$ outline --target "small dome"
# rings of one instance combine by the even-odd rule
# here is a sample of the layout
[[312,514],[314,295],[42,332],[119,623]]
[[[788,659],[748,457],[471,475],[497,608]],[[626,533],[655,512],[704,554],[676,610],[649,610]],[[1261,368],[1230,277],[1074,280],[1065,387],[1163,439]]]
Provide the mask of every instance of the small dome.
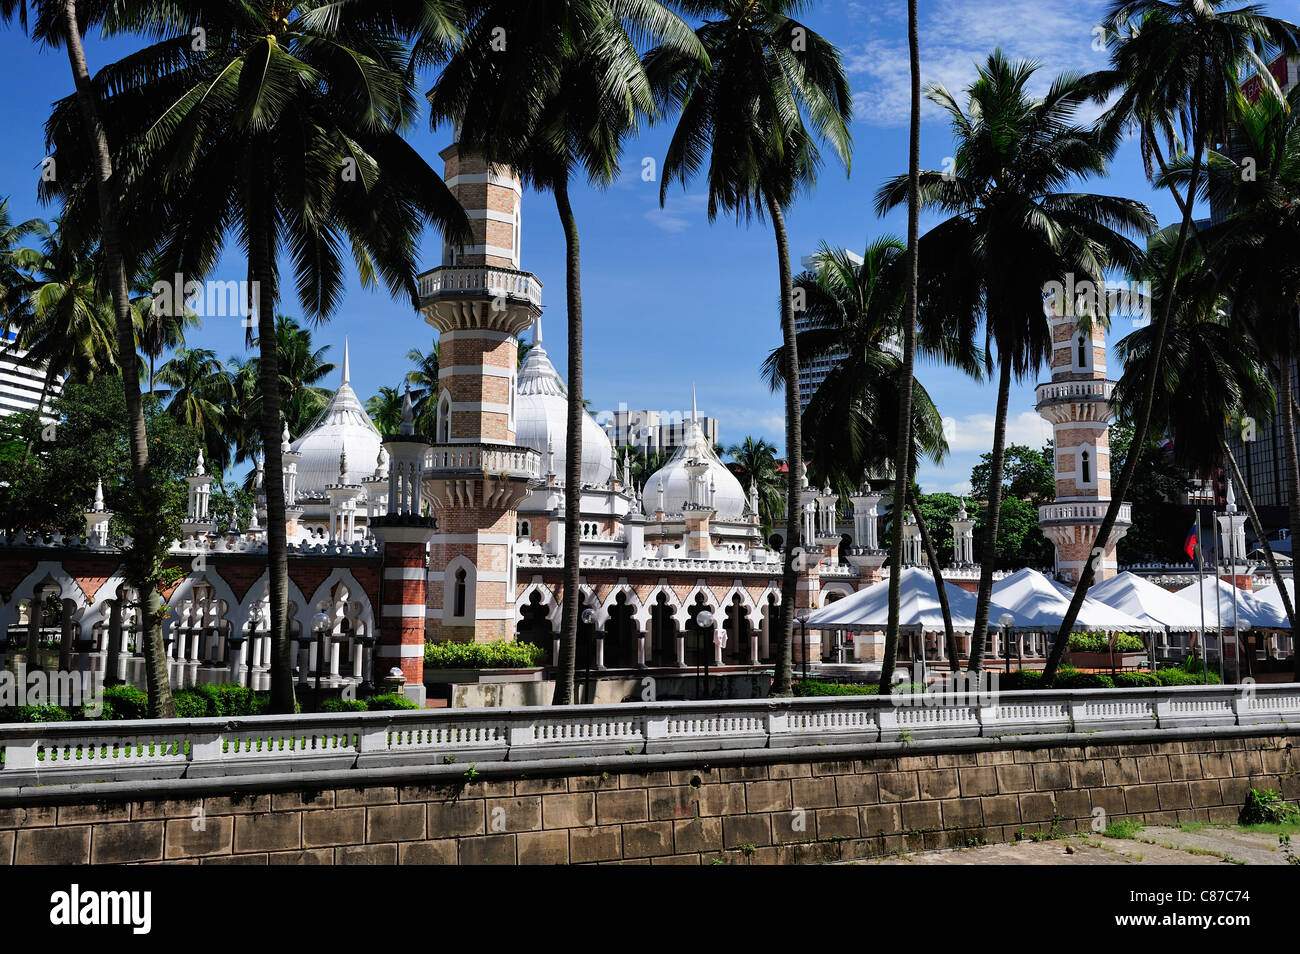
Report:
[[297,490],[300,495],[323,493],[326,486],[340,483],[340,457],[345,454],[349,465],[345,483],[360,484],[362,479],[369,476],[382,448],[382,438],[349,383],[349,362],[348,347],[346,343],[340,384],[329,404],[313,424],[291,444],[291,450],[302,455],[298,467]]
[[706,468],[703,474],[703,483],[709,494],[718,520],[737,521],[743,519],[747,505],[747,496],[738,479],[719,459],[703,433],[693,412],[691,420],[687,424],[685,440],[665,466],[648,478],[643,488],[647,513],[658,508],[660,482],[662,482],[664,513],[669,514],[682,514],[691,498],[688,465],[692,460],[701,462]]
[[[564,384],[540,342],[540,321],[534,336],[535,343],[529,350],[518,376],[516,395],[516,442],[541,452],[543,473],[548,469],[548,450],[554,454],[554,471],[561,482],[565,476],[567,421],[567,392]],[[612,445],[604,431],[588,413],[583,413],[581,482],[585,486],[605,486],[613,474]]]

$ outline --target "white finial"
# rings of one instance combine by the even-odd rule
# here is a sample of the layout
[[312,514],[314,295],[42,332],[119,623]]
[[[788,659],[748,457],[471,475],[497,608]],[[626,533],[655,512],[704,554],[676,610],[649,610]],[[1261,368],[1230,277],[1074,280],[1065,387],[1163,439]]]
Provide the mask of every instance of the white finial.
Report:
[[102,479],[97,479],[97,485],[93,507],[94,512],[100,513],[104,512],[105,508],[102,484]]
[[968,519],[968,515],[965,506],[964,497],[959,498],[959,504],[958,519],[964,521]]
[[255,487],[258,491],[262,488],[264,479],[264,464],[265,458],[264,451],[259,451],[255,459]]
[[657,482],[658,508],[659,512],[664,510],[664,487],[662,477]]
[[385,475],[386,465],[386,456],[385,449],[381,446],[377,455],[376,462],[376,468],[373,475],[375,479],[380,479]]
[[199,447],[196,467],[196,475],[201,476],[205,475],[205,461],[202,447]]
[[285,419],[282,430],[281,453],[289,453],[291,448],[289,437],[290,436],[287,421]]
[[630,447],[625,453],[623,458],[622,479],[625,489],[630,489],[632,484],[630,466]]
[[402,407],[401,420],[398,430],[399,435],[405,436],[414,434],[414,421],[413,406],[411,400],[409,382],[405,388]]
[[1237,507],[1234,487],[1231,479],[1227,480],[1226,497],[1226,513],[1237,513]]
[[553,439],[548,434],[547,445],[547,474],[555,474],[555,460]]
[[349,344],[348,339],[345,335],[344,355],[342,367],[341,385],[345,385],[349,384],[350,378],[350,365]]
[[347,458],[346,449],[343,449],[340,454],[339,465],[339,482],[341,485],[347,483]]
[[534,321],[533,334],[533,347],[541,347],[543,338],[542,331],[542,320],[539,314]]
[[696,387],[694,381],[692,384],[692,423],[698,423],[696,395]]

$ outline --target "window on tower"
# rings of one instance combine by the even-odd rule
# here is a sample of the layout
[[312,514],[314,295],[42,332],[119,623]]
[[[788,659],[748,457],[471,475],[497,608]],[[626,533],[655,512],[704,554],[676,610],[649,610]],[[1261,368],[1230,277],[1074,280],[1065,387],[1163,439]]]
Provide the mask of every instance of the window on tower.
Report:
[[467,575],[465,570],[463,568],[456,570],[455,581],[454,604],[453,615],[458,618],[465,617],[466,597],[466,587]]
[[1082,483],[1086,484],[1091,483],[1091,477],[1090,456],[1088,451],[1084,450],[1081,454],[1081,473]]
[[1086,368],[1088,365],[1086,357],[1085,343],[1086,341],[1085,336],[1081,334],[1078,339],[1077,344],[1077,363],[1080,368]]

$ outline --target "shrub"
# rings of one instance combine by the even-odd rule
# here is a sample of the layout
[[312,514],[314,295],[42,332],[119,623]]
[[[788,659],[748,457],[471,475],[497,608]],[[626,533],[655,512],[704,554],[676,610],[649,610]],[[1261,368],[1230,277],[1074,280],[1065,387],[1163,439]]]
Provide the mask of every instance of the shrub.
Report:
[[988,675],[996,675],[998,688],[1005,691],[1031,690],[1041,688],[1041,671],[1035,670],[1020,670],[1010,673],[992,672]]
[[[1069,636],[1068,649],[1073,652],[1110,653],[1110,638],[1108,634],[1102,633],[1073,633]],[[1115,652],[1142,652],[1145,648],[1142,639],[1138,636],[1125,633],[1117,633],[1115,637]]]
[[119,685],[103,689],[104,714],[100,718],[107,719],[148,719],[148,694],[139,689],[128,685]]
[[501,640],[494,640],[486,643],[431,642],[425,643],[425,666],[437,669],[532,668],[543,665],[548,653],[542,648],[530,643]]
[[187,719],[194,718],[203,718],[209,716],[209,702],[206,697],[189,689],[173,692],[173,700],[177,718]]
[[1115,684],[1110,676],[1105,674],[1084,672],[1070,667],[1061,666],[1058,671],[1052,687],[1058,689],[1082,689],[1115,688]]
[[371,696],[366,705],[369,711],[380,711],[410,709],[419,709],[420,706],[403,695],[395,693],[389,693]]
[[265,710],[265,704],[259,702],[256,694],[251,688],[230,684],[206,684],[195,687],[193,691],[205,699],[209,705],[207,715],[215,717],[256,715]]
[[1239,817],[1239,823],[1244,825],[1293,823],[1300,815],[1300,810],[1287,802],[1278,792],[1268,789],[1262,791],[1252,788],[1249,792]]
[[1150,688],[1162,685],[1159,678],[1153,673],[1137,671],[1138,672],[1118,672],[1111,677],[1114,684],[1117,688]]
[[345,699],[336,697],[325,700],[322,704],[321,711],[326,712],[361,712],[368,711],[367,703],[363,700],[351,699]]
[[1200,685],[1204,682],[1210,684],[1217,684],[1221,681],[1217,673],[1212,672],[1203,675],[1198,672],[1190,672],[1181,667],[1173,667],[1158,670],[1155,674],[1162,686]]
[[793,689],[795,696],[807,697],[866,695],[879,695],[879,684],[835,684],[809,680],[795,683]]
[[72,721],[72,715],[60,706],[51,704],[29,705],[5,707],[0,708],[0,722],[11,723],[34,723]]

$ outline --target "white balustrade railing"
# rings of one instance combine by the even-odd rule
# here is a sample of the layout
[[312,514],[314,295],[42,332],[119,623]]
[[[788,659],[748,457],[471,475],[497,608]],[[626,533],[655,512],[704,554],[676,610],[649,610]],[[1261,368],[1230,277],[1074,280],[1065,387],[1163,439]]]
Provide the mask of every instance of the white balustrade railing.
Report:
[[[1060,522],[1074,520],[1102,520],[1110,503],[1106,502],[1088,503],[1083,501],[1074,503],[1056,503],[1039,505],[1039,522]],[[1117,522],[1121,524],[1131,523],[1131,504],[1126,502],[1120,505]]]
[[655,753],[818,748],[835,744],[910,743],[949,738],[993,738],[1115,731],[1276,726],[1291,732],[1300,726],[1300,684],[970,693],[962,699],[935,695],[737,700],[611,705],[357,713],[217,719],[17,724],[0,726],[0,787],[67,782],[194,777],[494,762]]
[[438,471],[453,470],[468,470],[486,473],[519,473],[541,478],[541,454],[534,449],[509,445],[467,444],[446,444],[433,446],[425,459],[426,470]]
[[445,266],[434,269],[419,276],[418,281],[420,298],[454,296],[458,293],[479,294],[489,294],[495,297],[508,297],[524,299],[540,308],[542,297],[542,283],[531,273],[489,266]]
[[1084,380],[1042,383],[1036,387],[1036,397],[1039,404],[1056,401],[1111,399],[1116,382],[1108,380]]

